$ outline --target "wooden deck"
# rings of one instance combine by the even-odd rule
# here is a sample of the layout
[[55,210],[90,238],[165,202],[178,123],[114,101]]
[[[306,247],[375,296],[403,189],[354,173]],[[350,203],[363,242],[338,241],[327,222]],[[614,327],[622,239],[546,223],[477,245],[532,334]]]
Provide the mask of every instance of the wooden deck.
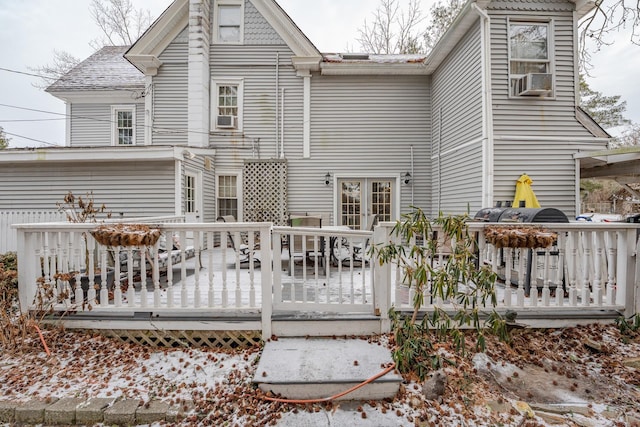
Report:
[[[58,223],[54,224],[28,224],[18,227],[20,300],[23,310],[34,310],[46,305],[63,314],[66,326],[99,329],[258,331],[264,339],[274,334],[285,336],[383,333],[389,330],[388,309],[411,310],[415,289],[403,283],[402,272],[388,264],[380,265],[377,260],[357,261],[349,255],[355,246],[361,247],[365,242],[389,242],[392,223],[381,223],[374,232],[274,227],[270,223],[156,224],[167,235],[177,235],[183,246],[193,246],[193,257],[182,249],[176,259],[170,259],[163,274],[158,257],[139,269],[115,266],[113,285],[102,285],[106,273],[85,289],[54,274],[61,271],[78,272],[82,267],[82,236],[92,225]],[[498,273],[496,311],[517,311],[519,321],[535,326],[559,326],[597,320],[608,321],[622,314],[628,317],[640,310],[636,255],[638,251],[637,224],[544,224],[559,234],[557,245],[543,250],[498,248],[479,238],[478,260]],[[293,235],[310,236],[318,242],[335,242],[323,247],[323,259],[297,259],[293,269],[289,269],[289,255],[285,242]],[[437,306],[445,310],[454,310],[454,302],[434,299],[427,288],[423,310],[428,312]],[[88,241],[89,251],[95,251],[102,267],[108,265],[106,248]],[[248,255],[230,247],[230,238],[254,248]],[[487,224],[471,223],[472,231],[479,236]],[[117,260],[121,251],[129,258],[129,249],[113,248]],[[157,248],[149,247],[150,254],[158,253]],[[443,260],[434,258],[434,265]]]

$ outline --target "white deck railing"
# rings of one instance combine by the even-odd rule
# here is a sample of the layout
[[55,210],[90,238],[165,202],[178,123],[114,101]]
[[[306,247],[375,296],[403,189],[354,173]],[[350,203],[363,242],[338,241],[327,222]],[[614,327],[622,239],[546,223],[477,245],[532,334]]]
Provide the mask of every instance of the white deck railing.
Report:
[[[374,232],[344,230],[339,227],[307,228],[273,227],[271,223],[231,223],[191,224],[165,222],[155,224],[168,239],[168,247],[174,235],[180,249],[162,251],[159,243],[149,247],[107,247],[97,244],[89,233],[97,224],[48,223],[18,225],[19,295],[22,310],[50,308],[59,312],[83,312],[107,319],[114,314],[146,312],[155,317],[170,316],[236,316],[253,314],[261,317],[263,337],[270,336],[273,313],[303,313],[309,319],[316,313],[354,313],[380,316],[382,331],[388,328],[388,308],[411,309],[415,289],[403,282],[402,271],[391,264],[381,265],[366,254],[370,244],[384,244],[397,238],[390,233],[395,223],[381,223]],[[485,241],[482,229],[491,224],[470,223],[470,231],[478,237],[478,260],[498,273],[498,309],[548,313],[549,319],[562,310],[586,314],[585,309],[616,310],[628,316],[640,311],[640,292],[638,288],[638,225],[622,223],[596,224],[592,223],[542,224],[559,235],[555,246],[544,250],[497,248]],[[436,304],[447,308],[448,301],[436,301],[427,287],[424,309],[428,310]],[[297,236],[303,247],[289,250],[290,243]],[[438,253],[433,262],[437,266],[448,254]],[[297,251],[306,254],[301,257],[289,257]]]
[[[363,231],[340,230],[336,227],[310,228],[273,227],[273,255],[274,265],[287,265],[287,272],[280,269],[274,269],[274,310],[297,312],[362,313],[372,313],[374,293],[373,284],[373,266],[366,252],[368,243],[372,240],[372,233]],[[296,257],[295,252],[305,253],[309,255]],[[292,243],[295,238],[299,243],[298,249]]]
[[[557,242],[552,247],[544,249],[498,248],[485,240],[483,231],[486,226],[510,227],[528,225],[526,224],[505,224],[470,223],[470,232],[478,237],[478,261],[489,266],[499,277],[496,287],[498,302],[497,308],[525,310],[548,311],[550,316],[558,309],[568,309],[600,308],[620,311],[631,315],[639,310],[638,270],[637,255],[640,241],[637,236],[639,227],[635,224],[609,223],[528,224],[544,228],[557,233]],[[402,270],[389,265],[381,267],[380,280],[391,283],[388,303],[398,308],[411,308],[415,289],[403,282]],[[453,308],[453,303],[432,298],[432,290],[428,285],[425,291],[425,308],[435,305]],[[380,241],[390,234],[394,223],[383,223],[376,232],[376,241]],[[437,266],[447,254],[441,253],[429,262]]]

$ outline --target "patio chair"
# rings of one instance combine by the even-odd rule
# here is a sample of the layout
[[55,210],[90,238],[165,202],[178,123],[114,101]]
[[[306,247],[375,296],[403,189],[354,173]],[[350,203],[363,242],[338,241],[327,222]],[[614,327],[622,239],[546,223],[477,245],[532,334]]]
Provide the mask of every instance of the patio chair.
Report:
[[[353,247],[353,254],[354,260],[368,262],[368,258],[367,251],[370,243],[370,239],[368,237],[363,243],[355,244]],[[378,223],[378,214],[371,214],[367,216],[367,222],[366,222],[368,226],[367,231],[373,231]]]
[[[252,249],[246,244],[242,242],[236,242],[231,232],[227,232],[227,239],[234,251],[238,253],[240,257],[240,261],[241,265],[248,265],[253,254],[254,266],[260,265],[260,260],[256,251],[260,247],[256,241],[254,248]],[[217,220],[219,222],[223,222],[232,223],[237,222],[233,215],[224,215],[218,217]]]
[[[324,239],[318,237],[314,239],[314,236],[288,235],[289,267],[289,274],[292,275],[293,267],[296,258],[307,259],[314,262],[319,262],[322,267],[324,259]],[[318,216],[304,216],[290,215],[289,225],[293,227],[322,228],[322,218]]]

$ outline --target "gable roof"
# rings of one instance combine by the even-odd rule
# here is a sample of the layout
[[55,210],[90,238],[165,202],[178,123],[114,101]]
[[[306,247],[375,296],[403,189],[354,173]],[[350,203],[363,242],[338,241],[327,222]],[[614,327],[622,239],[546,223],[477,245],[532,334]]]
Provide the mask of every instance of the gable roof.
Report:
[[145,76],[122,56],[129,46],[108,46],[102,48],[76,66],[47,88],[46,91],[54,94],[58,92],[68,92],[92,90],[102,91],[128,89],[139,89],[144,88]]
[[[125,52],[124,56],[141,71],[154,76],[161,63],[158,56],[188,24],[189,12],[189,0],[175,0],[136,42]],[[317,66],[321,58],[320,52],[279,5],[273,0],[250,0],[256,9],[262,14],[293,52],[295,56],[294,61],[306,67]]]

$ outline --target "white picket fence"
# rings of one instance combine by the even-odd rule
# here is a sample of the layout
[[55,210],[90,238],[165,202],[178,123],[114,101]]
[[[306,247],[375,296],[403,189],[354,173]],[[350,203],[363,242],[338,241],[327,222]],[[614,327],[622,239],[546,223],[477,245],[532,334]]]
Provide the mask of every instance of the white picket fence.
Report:
[[16,251],[18,246],[16,230],[11,227],[13,224],[34,223],[41,223],[62,221],[66,220],[65,213],[56,209],[55,211],[0,211],[0,254],[12,251]]

